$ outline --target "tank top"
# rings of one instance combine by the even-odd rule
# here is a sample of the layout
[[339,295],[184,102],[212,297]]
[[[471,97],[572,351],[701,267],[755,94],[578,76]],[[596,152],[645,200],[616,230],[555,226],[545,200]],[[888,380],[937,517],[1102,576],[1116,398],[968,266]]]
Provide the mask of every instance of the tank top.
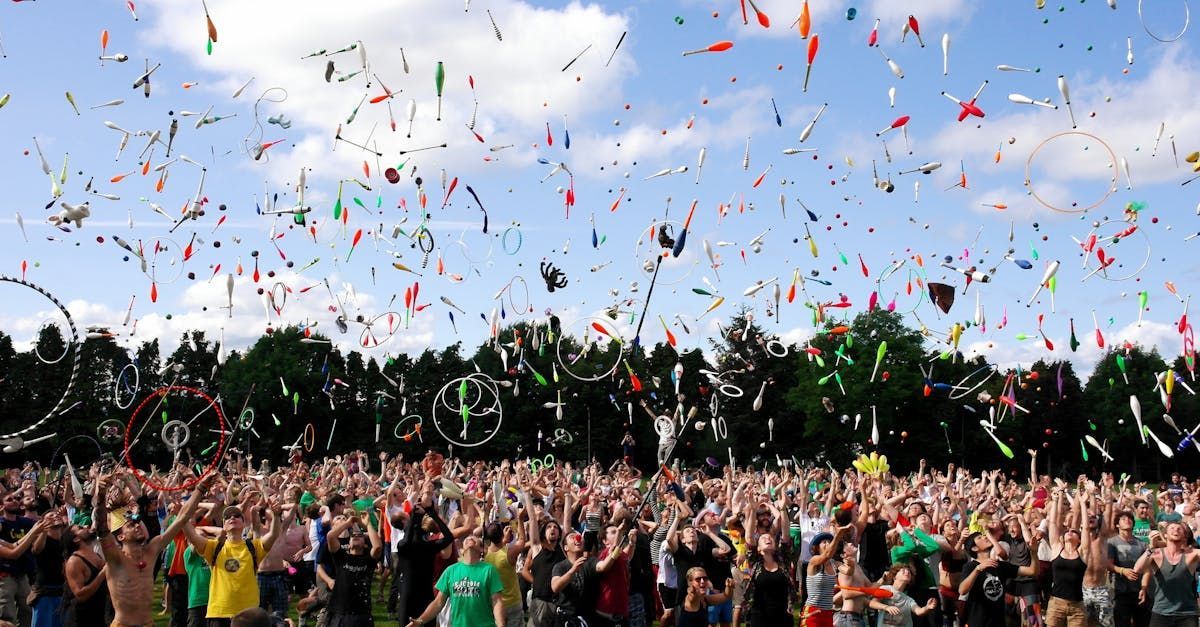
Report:
[[815,574],[810,574],[806,576],[807,596],[805,605],[825,610],[833,610],[834,587],[837,581],[836,575],[825,573],[823,568]]
[[1051,562],[1052,578],[1051,595],[1067,601],[1079,602],[1083,600],[1082,584],[1083,576],[1086,570],[1086,565],[1079,556],[1072,559],[1065,558],[1060,555]]
[[[82,601],[75,599],[68,585],[64,590],[63,615],[63,627],[99,627],[108,624],[106,617],[108,598],[107,582],[100,585],[96,591],[89,599]],[[68,559],[80,559],[91,573],[85,585],[90,585],[100,573],[100,569],[84,558],[72,554]]]
[[702,603],[700,609],[694,610],[688,610],[683,607],[683,601],[681,598],[678,616],[676,618],[676,627],[707,627],[708,623],[708,607],[706,603]]
[[1195,616],[1197,612],[1196,591],[1196,576],[1188,569],[1185,556],[1180,556],[1178,564],[1171,564],[1164,553],[1164,558],[1161,566],[1154,575],[1154,598],[1152,608],[1154,614],[1166,616]]

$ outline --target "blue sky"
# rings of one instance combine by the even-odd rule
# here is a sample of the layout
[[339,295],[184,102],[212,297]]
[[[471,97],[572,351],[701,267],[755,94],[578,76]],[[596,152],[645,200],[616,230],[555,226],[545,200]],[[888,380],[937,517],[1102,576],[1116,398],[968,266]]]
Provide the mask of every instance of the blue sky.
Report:
[[[771,27],[743,25],[737,1],[534,3],[504,0],[375,2],[208,2],[219,37],[207,55],[204,12],[198,0],[153,0],[136,4],[137,20],[116,0],[67,6],[33,2],[5,5],[0,22],[6,57],[0,63],[6,141],[0,164],[8,177],[0,267],[43,285],[66,302],[82,324],[108,324],[131,345],[157,335],[170,348],[184,328],[203,328],[235,347],[248,344],[269,325],[311,322],[349,349],[359,335],[337,333],[332,305],[369,317],[404,309],[404,290],[419,280],[422,310],[375,355],[485,339],[496,293],[519,277],[506,322],[528,301],[534,320],[553,310],[567,323],[613,306],[640,311],[650,282],[641,237],[654,220],[683,221],[693,200],[698,205],[683,255],[663,265],[642,341],[663,339],[660,314],[684,347],[704,347],[719,322],[744,301],[767,327],[796,342],[812,334],[802,294],[774,317],[771,288],[742,296],[755,282],[778,278],[785,294],[797,267],[811,294],[817,302],[851,301],[848,316],[865,308],[873,290],[886,307],[921,256],[928,279],[955,285],[959,298],[948,316],[924,301],[910,321],[938,333],[975,316],[977,296],[987,324],[964,332],[961,349],[1010,365],[1070,357],[1085,370],[1100,352],[1091,339],[1093,309],[1109,342],[1137,341],[1176,355],[1182,343],[1173,326],[1184,306],[1164,286],[1170,280],[1181,297],[1192,293],[1196,268],[1185,237],[1200,230],[1185,155],[1197,149],[1200,115],[1188,99],[1200,91],[1193,32],[1170,44],[1151,39],[1130,0],[1049,3],[1039,11],[1032,1],[811,2],[812,32],[820,42],[807,93],[802,91],[807,43],[792,24],[803,4],[794,0],[759,1]],[[1095,221],[1120,220],[1127,202],[1144,203],[1134,235],[1108,248],[1114,279],[1146,267],[1124,281],[1089,277],[1079,247]],[[150,137],[135,135],[115,162],[121,129],[167,133],[173,116],[181,122],[171,150],[199,163],[173,162],[162,193],[137,159]],[[1072,127],[1055,77],[1067,79],[1077,126],[1112,148],[1072,134],[1045,144],[1028,175],[1039,195],[1053,203],[1094,203],[1117,181],[1105,203],[1084,214],[1053,213],[1025,192],[1026,162],[1036,145]],[[92,216],[67,233],[46,222],[52,189],[32,142],[35,135],[56,177],[70,154],[61,203],[90,202]],[[394,270],[393,262],[420,270],[422,256],[392,231],[411,231],[421,220],[412,168],[422,180],[438,248],[421,277]],[[3,328],[20,339],[36,331],[46,307],[9,286]],[[150,279],[112,236],[152,248],[170,238],[154,304]],[[279,208],[294,206],[302,166],[315,238],[283,217],[257,215],[269,195]],[[1183,26],[1182,2],[1146,2],[1145,25],[1163,37]],[[203,165],[206,214],[175,229],[149,202],[175,218],[197,190]],[[997,268],[991,282],[962,290],[963,276],[937,265],[947,254],[955,267]],[[1047,294],[1026,306],[1048,262],[1061,260],[1053,308]],[[987,79],[977,103],[987,117],[955,121],[960,108],[940,92],[968,100]],[[544,259],[563,269],[568,285],[549,294],[537,271]],[[277,314],[257,292],[278,282],[293,290]],[[570,179],[537,159],[565,164],[574,176],[575,203],[568,217],[563,203]],[[318,50],[334,51],[356,43],[365,48],[369,72],[337,81],[362,67],[360,50],[301,59]],[[99,62],[101,30],[109,31],[108,54],[127,53],[129,62]],[[225,277],[239,264],[232,315],[226,309]],[[440,122],[433,75],[440,60],[446,75]],[[152,97],[130,88],[150,60]],[[900,31],[910,13],[918,19],[925,47]],[[680,52],[732,40],[729,51],[683,57]],[[1058,110],[1010,102],[1009,93],[1050,100]],[[720,293],[725,305],[697,321],[711,301],[691,288]],[[339,123],[345,139],[378,147],[381,157],[333,140]],[[332,221],[340,180],[358,178],[341,186],[346,227]],[[898,129],[878,138],[875,132],[907,114],[907,143]],[[896,187],[888,194],[873,185],[872,162]],[[399,184],[387,184],[379,169],[404,163]],[[1074,356],[1066,346],[1071,317],[1083,346]],[[469,184],[488,211],[489,235],[481,233],[482,213],[466,189]],[[466,311],[452,328],[442,296]],[[828,106],[803,144],[798,136],[825,102]],[[458,185],[443,209],[442,171]],[[208,108],[222,120],[196,129],[194,123]],[[1039,313],[1055,351],[1036,339]],[[169,161],[160,143],[149,158],[151,168]],[[381,82],[396,95],[386,102],[356,104],[384,93]],[[901,259],[905,268],[878,284],[884,269]],[[279,139],[257,162],[247,150]],[[930,174],[904,173],[929,162],[944,164]],[[97,191],[121,196],[113,201],[83,191],[89,178]],[[876,18],[880,19],[877,50],[866,45]],[[407,137],[409,99],[417,104],[411,139]],[[948,75],[943,74],[942,37],[949,36]],[[719,258],[715,272],[703,250],[705,239]],[[364,237],[347,262],[351,238],[359,228]],[[1125,230],[1125,223],[1100,227],[1101,237]],[[684,166],[688,172],[647,179],[651,174]],[[448,147],[401,155],[401,151],[443,143]],[[1138,292],[1149,292],[1139,327]],[[1008,247],[1030,270],[1003,259]],[[194,253],[185,263],[179,250],[191,241]],[[262,281],[251,281],[256,250]],[[895,77],[881,51],[903,68]],[[592,215],[603,245],[592,245]],[[1037,71],[997,71],[999,63]],[[120,324],[135,295],[130,326]],[[266,121],[282,114],[290,129]],[[820,254],[811,255],[806,224]],[[707,154],[697,184],[697,156]],[[90,109],[117,98],[123,105]],[[817,149],[786,156],[785,148]]]

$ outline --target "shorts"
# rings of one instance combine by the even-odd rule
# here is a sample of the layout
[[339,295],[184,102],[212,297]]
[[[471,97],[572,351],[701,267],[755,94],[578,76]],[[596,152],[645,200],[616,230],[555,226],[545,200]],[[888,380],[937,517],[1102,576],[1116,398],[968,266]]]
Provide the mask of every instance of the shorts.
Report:
[[1051,596],[1045,616],[1045,624],[1049,627],[1087,627],[1087,618],[1082,601],[1076,602],[1067,600],[1057,597]]
[[24,575],[1,574],[0,579],[0,620],[4,620],[15,624],[19,622],[24,614],[28,617],[29,608],[26,602],[31,590],[28,577]]
[[62,601],[62,595],[56,596],[39,596],[33,607],[33,627],[62,627],[60,608]]
[[735,573],[733,576],[735,583],[732,599],[734,607],[739,607],[743,605],[747,579],[739,573]]
[[280,618],[286,617],[288,610],[288,588],[286,578],[286,571],[274,571],[270,572],[261,572],[256,575],[259,588],[259,606]]
[[1082,590],[1084,609],[1090,624],[1094,623],[1102,627],[1114,627],[1114,603],[1110,589],[1106,586],[1090,587],[1085,585]]
[[710,625],[720,623],[732,623],[733,603],[731,599],[728,599],[722,603],[708,606],[708,621]]
[[675,588],[668,587],[664,584],[659,584],[658,587],[659,596],[661,600],[664,609],[674,609],[677,605],[677,589]]
[[498,627],[521,627],[524,622],[524,615],[522,603],[517,603],[513,605],[504,607],[504,625]]
[[801,618],[801,623],[802,627],[833,627],[833,623],[834,611],[810,606],[805,606]]
[[861,613],[844,611],[838,611],[834,613],[833,620],[834,627],[865,627],[865,622]]
[[556,606],[551,602],[540,599],[531,599],[529,603],[529,608],[528,627],[554,627],[557,621],[557,615]]

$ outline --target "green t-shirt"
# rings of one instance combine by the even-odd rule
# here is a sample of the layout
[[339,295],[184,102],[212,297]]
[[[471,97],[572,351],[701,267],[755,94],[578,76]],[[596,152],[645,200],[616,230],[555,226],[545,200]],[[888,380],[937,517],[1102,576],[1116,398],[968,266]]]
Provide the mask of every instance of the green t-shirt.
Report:
[[184,551],[184,565],[188,580],[188,609],[207,606],[209,594],[211,572],[208,563],[200,556],[196,554],[193,547],[189,545]]
[[1148,520],[1139,519],[1135,518],[1135,520],[1132,531],[1133,536],[1145,543],[1149,543],[1149,535],[1152,528],[1151,522]]
[[1165,511],[1160,511],[1156,516],[1156,521],[1160,523],[1167,523],[1182,522],[1183,518],[1182,514],[1177,511],[1173,511],[1169,512]]
[[379,523],[376,514],[376,510],[374,504],[374,499],[364,498],[353,501],[352,506],[355,512],[361,512],[365,511],[369,512],[369,517],[373,526],[374,525],[378,529]]
[[443,572],[436,585],[436,589],[448,598],[451,609],[451,627],[496,627],[491,607],[491,597],[502,592],[503,588],[499,574],[493,566],[485,562],[479,562],[472,564],[457,562],[449,567]]

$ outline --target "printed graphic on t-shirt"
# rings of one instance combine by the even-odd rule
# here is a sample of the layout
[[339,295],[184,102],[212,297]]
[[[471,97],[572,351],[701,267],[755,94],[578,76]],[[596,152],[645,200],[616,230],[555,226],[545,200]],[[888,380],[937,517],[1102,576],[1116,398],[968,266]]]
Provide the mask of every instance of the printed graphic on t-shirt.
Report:
[[473,598],[477,598],[481,597],[481,586],[479,582],[468,579],[463,579],[454,583],[453,588],[453,595],[458,597]]

